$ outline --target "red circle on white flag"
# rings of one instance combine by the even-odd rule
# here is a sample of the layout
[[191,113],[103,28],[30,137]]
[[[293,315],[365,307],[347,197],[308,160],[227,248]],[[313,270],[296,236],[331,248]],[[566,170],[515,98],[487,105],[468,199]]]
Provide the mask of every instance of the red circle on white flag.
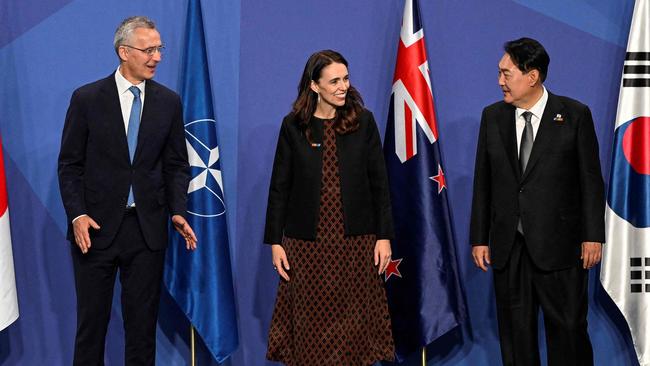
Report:
[[6,183],[4,164],[3,156],[2,143],[0,139],[0,216],[4,216],[6,212],[8,205],[8,201]]
[[638,174],[650,175],[650,117],[639,117],[634,120],[631,123],[624,134],[622,144],[623,151],[627,161]]

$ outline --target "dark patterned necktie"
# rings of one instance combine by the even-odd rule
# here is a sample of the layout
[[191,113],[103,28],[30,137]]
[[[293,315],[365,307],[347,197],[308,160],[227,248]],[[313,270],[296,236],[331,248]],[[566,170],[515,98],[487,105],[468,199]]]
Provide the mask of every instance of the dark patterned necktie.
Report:
[[[521,172],[522,176],[525,171],[532,149],[533,141],[533,130],[531,121],[532,113],[527,111],[522,114],[525,120],[525,126],[523,131],[520,145],[519,160]],[[518,221],[517,231],[523,235],[523,228],[521,220],[521,216]]]
[[531,121],[532,113],[527,111],[522,114],[525,120],[525,126],[523,131],[520,145],[519,160],[522,176],[525,171],[532,150],[533,142],[533,129]]

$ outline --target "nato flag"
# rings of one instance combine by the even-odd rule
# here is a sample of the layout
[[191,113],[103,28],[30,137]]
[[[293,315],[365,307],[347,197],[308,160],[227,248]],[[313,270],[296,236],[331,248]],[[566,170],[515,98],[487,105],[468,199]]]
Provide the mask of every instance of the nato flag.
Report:
[[222,363],[238,346],[238,335],[226,217],[226,211],[217,140],[217,130],[214,115],[200,0],[190,0],[188,6],[181,90],[188,154],[192,177],[188,191],[188,211],[186,216],[198,239],[197,251],[186,251],[183,238],[171,229],[171,244],[168,250],[165,269],[164,281],[170,293],[193,325],[216,361]]

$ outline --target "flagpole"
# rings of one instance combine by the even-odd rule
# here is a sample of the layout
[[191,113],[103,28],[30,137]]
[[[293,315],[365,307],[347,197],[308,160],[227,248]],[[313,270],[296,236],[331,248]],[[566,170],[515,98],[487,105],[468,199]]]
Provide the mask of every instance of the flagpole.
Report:
[[422,347],[422,364],[420,365],[425,366],[426,366],[426,347]]
[[[444,173],[429,68],[423,29],[417,0],[405,0],[396,60],[388,115],[383,146],[396,232],[395,240],[391,242],[393,260],[390,264],[399,275],[386,277],[385,282],[398,361],[415,356],[403,353],[431,343],[453,327],[461,324],[467,317],[466,303],[459,277],[460,272],[456,255],[449,205],[447,186],[449,182]],[[435,312],[437,301],[447,304],[456,304]],[[421,365],[426,365],[426,349],[421,349]],[[426,263],[440,262],[443,269],[434,268]],[[427,289],[415,295],[412,289]],[[446,275],[442,279],[438,272],[442,270]],[[420,298],[422,302],[413,302],[412,298]],[[398,263],[402,268],[402,272],[397,271]],[[417,177],[429,177],[429,179],[414,179]],[[417,133],[421,138],[413,138]],[[419,194],[407,194],[414,191]]]
[[[200,0],[188,0],[181,70],[180,94],[183,102],[183,118],[186,122],[184,136],[192,135],[191,139],[184,139],[190,163],[193,167],[192,174],[213,175],[215,179],[203,180],[187,197],[187,220],[199,239],[199,252],[185,251],[185,240],[171,229],[171,239],[166,258],[164,282],[170,294],[192,325],[189,336],[191,340],[191,356],[187,360],[187,364],[196,365],[196,344],[200,336],[202,345],[202,360],[208,353],[217,363],[222,363],[237,347],[239,341],[226,216],[226,207],[221,174],[222,168],[217,139],[217,127],[214,110],[202,10]],[[200,281],[208,277],[212,281]]]
[[190,330],[191,350],[191,366],[195,366],[195,329],[193,325],[191,323],[190,325]]

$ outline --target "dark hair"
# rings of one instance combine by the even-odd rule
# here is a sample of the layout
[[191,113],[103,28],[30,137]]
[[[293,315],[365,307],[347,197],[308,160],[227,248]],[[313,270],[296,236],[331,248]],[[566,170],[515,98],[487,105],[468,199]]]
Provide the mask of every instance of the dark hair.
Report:
[[[347,60],[338,52],[331,50],[323,50],[315,53],[310,56],[306,64],[300,81],[298,85],[298,95],[292,106],[292,113],[297,117],[300,126],[308,141],[312,143],[311,134],[310,121],[316,109],[317,99],[317,94],[311,88],[311,81],[317,82],[321,77],[322,70],[327,66],[333,63],[339,63],[348,66]],[[357,90],[351,84],[346,94],[346,101],[344,105],[336,108],[335,121],[333,127],[337,133],[342,135],[356,131],[359,127],[358,117],[363,109],[363,101]]]
[[526,73],[534,69],[539,70],[541,82],[544,82],[547,76],[548,66],[550,62],[550,58],[543,46],[537,41],[533,39],[524,37],[519,39],[507,42],[504,45],[504,51],[509,55],[512,60],[523,73]]

